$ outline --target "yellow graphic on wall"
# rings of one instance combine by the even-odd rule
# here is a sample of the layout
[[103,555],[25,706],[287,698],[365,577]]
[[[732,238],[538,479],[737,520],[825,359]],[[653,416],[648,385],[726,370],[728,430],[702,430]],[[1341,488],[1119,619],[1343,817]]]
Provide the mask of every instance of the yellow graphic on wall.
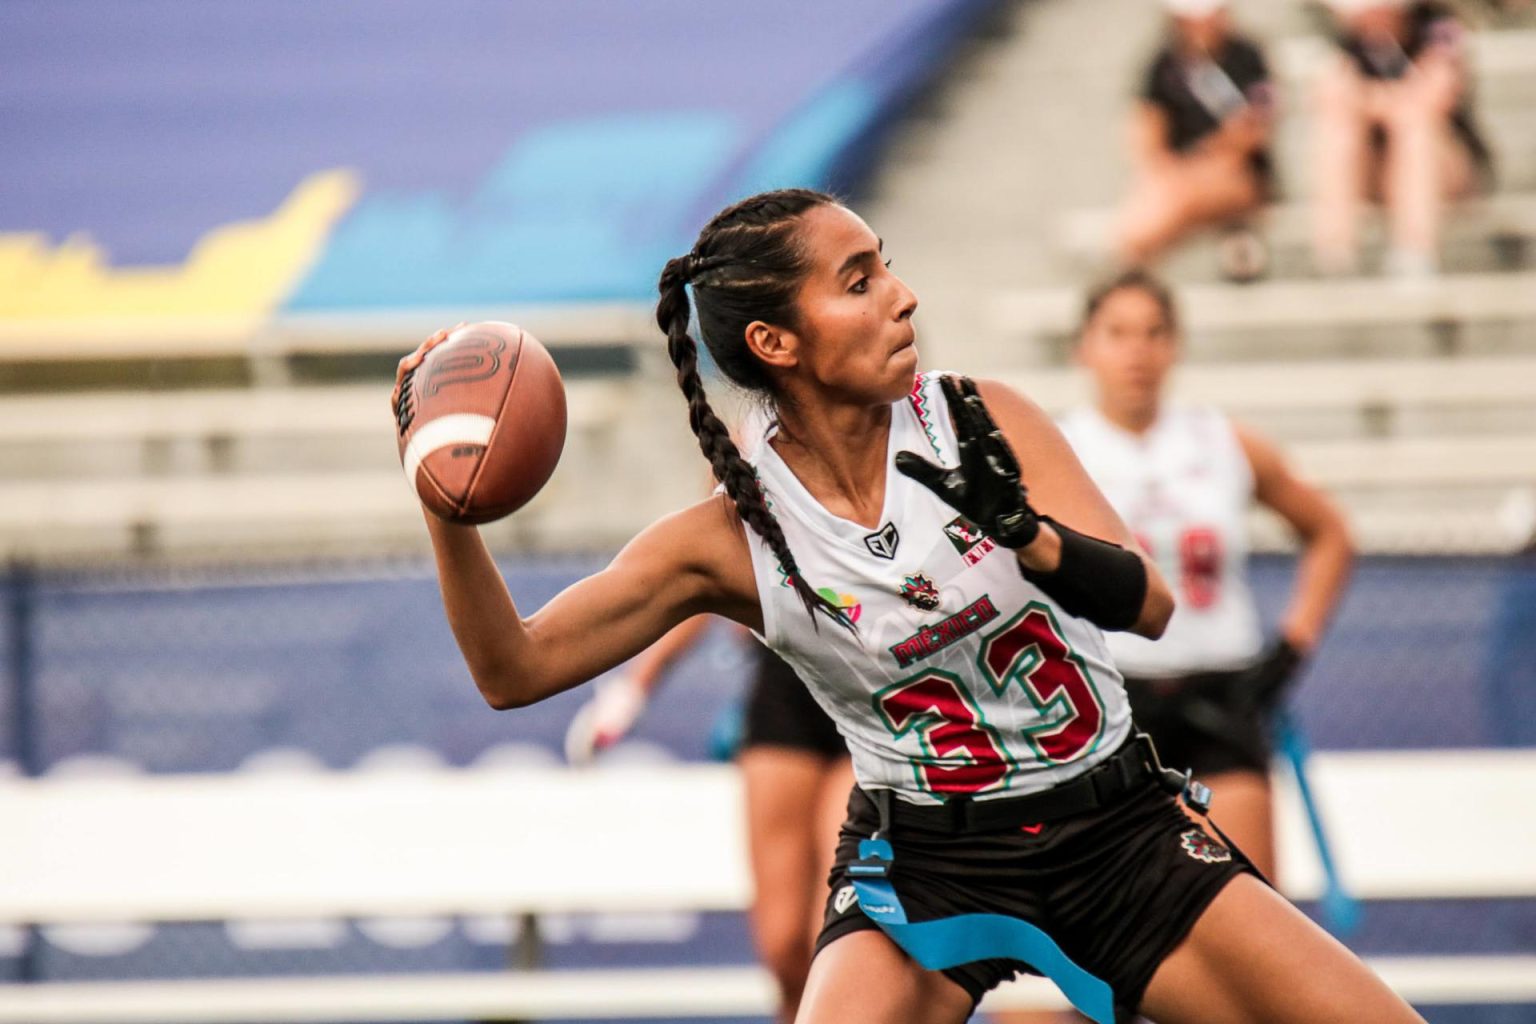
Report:
[[360,191],[357,173],[347,169],[332,169],[307,176],[269,217],[220,225],[198,239],[182,265],[114,267],[101,247],[85,237],[72,237],[55,246],[39,233],[0,233],[0,322],[51,320],[91,320],[116,317],[151,318],[216,317],[232,326],[246,322],[252,327],[272,313],[318,256],[336,222],[354,203]]

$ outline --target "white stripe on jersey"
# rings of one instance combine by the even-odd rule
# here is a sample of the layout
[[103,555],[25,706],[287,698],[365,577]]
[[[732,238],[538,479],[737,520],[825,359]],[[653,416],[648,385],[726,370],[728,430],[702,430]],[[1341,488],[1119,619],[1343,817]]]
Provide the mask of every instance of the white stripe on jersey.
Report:
[[1212,408],[1166,408],[1146,434],[1138,436],[1118,428],[1094,408],[1079,408],[1063,418],[1060,425],[1090,475],[1164,574],[1177,595],[1177,608],[1162,638],[1155,643],[1130,634],[1111,634],[1108,645],[1120,670],[1128,675],[1159,677],[1236,668],[1252,661],[1261,652],[1263,637],[1247,574],[1249,547],[1246,516],[1253,499],[1253,474],[1228,417]]
[[807,582],[847,610],[859,629],[853,634],[822,616],[814,625],[771,552],[756,534],[748,533],[768,645],[797,671],[848,742],[860,786],[895,789],[914,802],[933,802],[947,795],[1007,796],[1047,789],[1100,763],[1130,734],[1130,715],[1121,680],[1097,627],[1067,614],[1021,575],[1013,552],[995,545],[928,490],[895,470],[894,454],[905,449],[950,465],[957,461],[954,432],[936,372],[918,376],[911,396],[893,405],[881,523],[871,528],[834,516],[815,500],[766,441],[774,428],[768,427],[753,459],[766,495]]

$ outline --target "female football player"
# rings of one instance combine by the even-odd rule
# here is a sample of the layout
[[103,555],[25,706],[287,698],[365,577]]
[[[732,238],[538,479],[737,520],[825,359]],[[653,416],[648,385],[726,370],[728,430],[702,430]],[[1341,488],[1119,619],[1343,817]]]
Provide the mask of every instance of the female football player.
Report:
[[[722,211],[661,274],[658,311],[693,427],[723,492],[654,523],[625,547],[608,568],[577,583],[526,618],[518,611],[476,530],[427,517],[447,615],[479,691],[493,708],[519,708],[620,665],[690,615],[713,611],[753,630],[805,680],[848,742],[856,776],[826,914],[798,1021],[960,1024],[986,990],[1021,967],[1020,947],[1064,983],[1112,993],[1115,1017],[1140,1011],[1160,1021],[1412,1021],[1420,1018],[1355,958],[1255,876],[1242,856],[1189,819],[1161,783],[1163,774],[1131,727],[1129,706],[1100,629],[1160,635],[1174,607],[1170,591],[1039,407],[1003,386],[917,372],[912,293],[881,259],[881,242],[856,214],[819,192],[788,190],[754,196]],[[744,460],[705,395],[688,326],[691,284],[700,333],[725,376],[773,403],[774,418],[754,463]],[[911,922],[936,925],[948,937],[941,971],[926,971],[907,951],[934,930],[894,923],[898,904]],[[1005,925],[980,949],[956,918]],[[879,900],[864,891],[888,854],[895,858]],[[860,603],[859,621],[817,591],[825,586]]]

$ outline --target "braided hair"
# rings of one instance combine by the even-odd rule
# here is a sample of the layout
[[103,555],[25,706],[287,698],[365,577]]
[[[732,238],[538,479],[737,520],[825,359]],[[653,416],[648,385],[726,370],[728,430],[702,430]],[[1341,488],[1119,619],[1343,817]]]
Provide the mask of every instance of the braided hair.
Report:
[[688,330],[690,316],[687,286],[692,285],[700,333],[714,361],[728,380],[749,392],[772,397],[772,380],[745,344],[745,330],[754,320],[791,326],[796,322],[795,296],[809,268],[809,258],[796,234],[797,219],[814,207],[838,203],[831,195],[804,189],[786,189],[754,195],[721,211],[703,228],[692,252],[668,261],[660,275],[657,323],[667,336],[668,353],[677,370],[677,381],[688,403],[690,425],[704,455],[744,523],[767,543],[812,618],[820,611],[846,627],[853,628],[845,612],[815,590],[805,580],[774,513],[769,509],[753,466],[743,458],[728,429],[709,404],[699,372],[697,345]]

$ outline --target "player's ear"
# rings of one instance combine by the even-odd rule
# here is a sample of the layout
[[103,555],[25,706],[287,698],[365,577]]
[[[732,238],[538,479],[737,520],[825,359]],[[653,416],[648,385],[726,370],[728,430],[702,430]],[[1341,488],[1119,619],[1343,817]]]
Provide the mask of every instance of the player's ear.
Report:
[[765,364],[784,369],[798,365],[798,351],[801,341],[795,333],[784,328],[771,325],[761,320],[749,323],[744,332],[746,343],[753,356]]

